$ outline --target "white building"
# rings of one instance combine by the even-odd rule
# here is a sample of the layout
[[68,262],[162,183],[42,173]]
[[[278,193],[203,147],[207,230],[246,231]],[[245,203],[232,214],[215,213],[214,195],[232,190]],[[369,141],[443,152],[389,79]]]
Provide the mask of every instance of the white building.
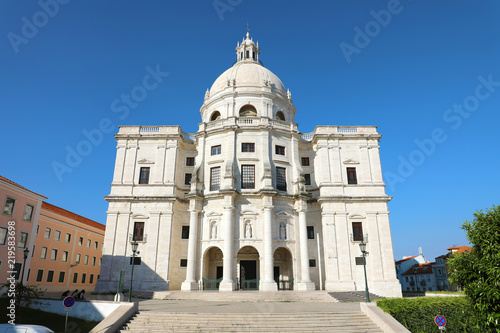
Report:
[[236,47],[237,62],[218,77],[207,92],[200,110],[202,121],[196,134],[185,134],[179,126],[121,126],[117,136],[117,154],[111,193],[105,198],[109,203],[102,268],[96,291],[116,290],[120,270],[125,271],[125,288],[129,285],[132,253],[130,242],[132,237],[139,241],[140,263],[135,266],[133,290],[181,290],[216,289],[223,291],[242,289],[276,290],[281,289],[308,290],[321,289],[336,291],[364,290],[363,264],[359,244],[363,239],[368,241],[367,274],[370,291],[385,296],[401,296],[401,288],[396,277],[387,203],[391,198],[386,195],[379,155],[379,135],[375,126],[317,126],[312,133],[302,134],[294,120],[296,111],[290,94],[277,76],[263,66],[259,60],[259,46],[248,36]]

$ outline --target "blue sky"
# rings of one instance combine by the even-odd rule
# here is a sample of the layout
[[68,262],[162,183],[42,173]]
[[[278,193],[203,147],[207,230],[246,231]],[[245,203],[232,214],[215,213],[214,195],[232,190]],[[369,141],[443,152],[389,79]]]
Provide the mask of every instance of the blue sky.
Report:
[[[261,46],[261,60],[291,90],[297,111],[296,120],[302,133],[312,132],[316,125],[377,125],[381,135],[381,158],[388,194],[394,197],[389,206],[395,258],[417,254],[419,245],[430,260],[446,251],[448,246],[468,244],[460,224],[472,218],[473,211],[499,204],[499,148],[497,144],[500,102],[500,2],[491,1],[313,1],[253,1],[245,0],[165,1],[93,1],[61,0],[23,1],[5,0],[0,3],[0,112],[0,138],[3,143],[0,174],[48,197],[48,202],[103,223],[106,218],[107,202],[102,198],[110,192],[115,156],[115,134],[119,125],[181,125],[185,132],[195,132],[200,119],[199,111],[206,90],[235,60],[235,45],[245,36],[247,20],[251,26],[251,35]],[[125,105],[120,96],[136,91],[149,71],[161,71],[158,84],[135,104],[129,104],[127,114],[116,109]],[[81,158],[66,160],[71,150],[83,152]],[[84,134],[94,133],[92,144]]]

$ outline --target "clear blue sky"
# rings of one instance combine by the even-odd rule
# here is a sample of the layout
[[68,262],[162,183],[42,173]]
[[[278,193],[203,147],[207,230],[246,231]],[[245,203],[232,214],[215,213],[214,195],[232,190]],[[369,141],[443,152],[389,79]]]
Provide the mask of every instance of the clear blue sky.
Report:
[[[419,245],[429,259],[444,253],[449,246],[468,244],[460,224],[472,218],[472,212],[498,204],[500,189],[498,131],[500,120],[500,3],[496,1],[421,0],[381,1],[253,1],[246,0],[162,1],[100,1],[54,0],[28,1],[7,0],[0,2],[0,137],[2,144],[0,174],[48,197],[49,202],[105,224],[107,203],[102,197],[110,193],[115,156],[115,134],[119,125],[181,125],[185,132],[196,132],[205,90],[235,59],[235,45],[245,36],[247,20],[251,26],[251,34],[261,47],[261,60],[291,90],[297,111],[296,120],[302,133],[312,132],[316,125],[377,125],[381,135],[381,158],[388,194],[394,197],[389,206],[395,257],[417,254]],[[122,94],[138,93],[148,67],[170,73],[126,114],[117,112]],[[94,144],[86,146],[83,132],[98,129],[104,118],[113,126],[112,131],[94,138]],[[69,150],[79,148],[87,155],[69,167],[65,160]],[[55,161],[68,167],[59,180],[53,168]]]

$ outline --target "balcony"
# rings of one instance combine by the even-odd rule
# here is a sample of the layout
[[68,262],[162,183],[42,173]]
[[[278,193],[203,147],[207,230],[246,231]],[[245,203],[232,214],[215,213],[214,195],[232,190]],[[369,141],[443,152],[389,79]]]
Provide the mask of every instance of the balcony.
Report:
[[210,131],[220,129],[227,127],[252,128],[267,128],[271,127],[288,131],[297,131],[297,124],[280,120],[275,119],[271,119],[264,117],[231,117],[224,119],[219,119],[217,120],[199,124],[200,131]]

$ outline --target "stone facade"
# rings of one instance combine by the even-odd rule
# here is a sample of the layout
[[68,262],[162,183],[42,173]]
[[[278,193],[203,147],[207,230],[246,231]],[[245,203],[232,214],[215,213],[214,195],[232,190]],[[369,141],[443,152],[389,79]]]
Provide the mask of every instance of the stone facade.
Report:
[[194,290],[212,288],[227,291],[238,289],[276,290],[281,289],[307,290],[322,289],[339,291],[364,290],[364,275],[359,242],[367,241],[367,272],[370,291],[387,296],[401,296],[401,289],[396,276],[387,203],[391,198],[385,194],[379,155],[379,135],[375,126],[317,126],[313,133],[301,134],[294,120],[296,110],[290,93],[276,76],[262,65],[259,59],[260,48],[248,35],[236,48],[237,62],[217,79],[205,95],[198,132],[186,135],[179,126],[121,126],[117,136],[117,155],[110,195],[106,197],[109,203],[102,268],[96,291],[116,290],[119,270],[125,271],[125,287],[129,286],[131,267],[130,263],[132,238],[138,239],[141,263],[135,267],[133,290]]

